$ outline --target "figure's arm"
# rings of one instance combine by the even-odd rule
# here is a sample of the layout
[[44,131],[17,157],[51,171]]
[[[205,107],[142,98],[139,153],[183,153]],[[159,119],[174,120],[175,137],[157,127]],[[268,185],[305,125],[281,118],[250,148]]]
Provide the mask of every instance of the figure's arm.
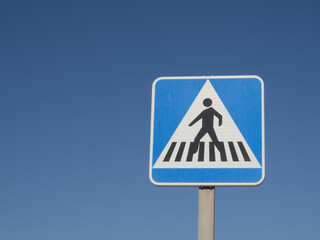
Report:
[[222,115],[216,111],[215,110],[215,115],[219,120],[219,126],[223,125],[222,124]]
[[200,114],[188,125],[191,126],[193,125],[203,117],[201,115],[203,114]]

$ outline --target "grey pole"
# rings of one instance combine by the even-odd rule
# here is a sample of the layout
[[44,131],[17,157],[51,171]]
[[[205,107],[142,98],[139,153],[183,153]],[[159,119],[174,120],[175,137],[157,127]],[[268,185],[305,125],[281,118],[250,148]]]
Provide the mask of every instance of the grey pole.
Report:
[[214,240],[214,196],[215,188],[213,187],[199,187],[199,203],[198,230],[198,240]]

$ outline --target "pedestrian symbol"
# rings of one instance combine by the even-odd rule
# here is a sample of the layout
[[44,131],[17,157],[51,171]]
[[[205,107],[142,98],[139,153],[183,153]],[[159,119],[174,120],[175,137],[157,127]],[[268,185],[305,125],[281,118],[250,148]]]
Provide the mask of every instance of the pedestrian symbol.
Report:
[[[150,177],[153,183],[161,185],[255,185],[263,180],[264,174],[263,141],[263,108],[261,95],[262,91],[262,83],[257,77],[253,78],[231,77],[231,79],[212,77],[204,79],[161,79],[154,84],[154,100],[159,102],[153,102],[153,114],[151,148],[153,152],[150,158]],[[243,93],[243,91],[252,88],[261,93],[253,96]],[[257,138],[252,131],[252,126],[258,126],[257,132],[260,139],[256,142]],[[164,89],[171,84],[175,85],[173,90]],[[259,107],[258,111],[250,106],[248,102]],[[190,97],[186,97],[186,93],[180,91],[190,91]],[[155,119],[160,113],[164,115],[159,120]],[[231,104],[233,98],[239,102]],[[161,131],[161,136],[154,136]],[[175,107],[174,99],[178,102]],[[189,102],[189,106],[182,106]],[[228,109],[223,103],[228,104]],[[227,81],[224,86],[223,81]],[[241,114],[246,116],[241,118]],[[250,125],[246,125],[246,120]],[[246,88],[244,90],[238,87]]]
[[[187,161],[191,161],[192,160],[192,156],[191,154],[194,154],[198,149],[198,147],[200,143],[201,138],[202,138],[207,134],[209,135],[212,141],[211,144],[211,148],[213,152],[214,148],[214,146],[218,147],[220,153],[222,152],[223,144],[220,143],[214,130],[213,125],[214,116],[216,116],[219,120],[219,126],[221,126],[222,122],[222,116],[215,110],[211,107],[213,101],[209,98],[205,98],[202,104],[206,107],[210,107],[201,112],[189,125],[190,126],[194,125],[196,122],[202,119],[202,126],[200,130],[191,144],[190,150],[191,155],[188,155]],[[203,152],[203,144],[202,142],[201,152]],[[211,159],[214,159],[214,155],[212,155]],[[225,161],[225,155],[224,153],[224,157],[223,161]],[[203,157],[202,156],[201,161],[203,161]]]

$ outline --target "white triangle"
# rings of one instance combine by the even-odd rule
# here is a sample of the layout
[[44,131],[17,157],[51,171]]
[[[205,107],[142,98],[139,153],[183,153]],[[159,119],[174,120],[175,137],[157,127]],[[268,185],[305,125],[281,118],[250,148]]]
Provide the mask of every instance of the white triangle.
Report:
[[[154,168],[261,168],[261,166],[254,155],[229,113],[208,79],[199,93],[162,152],[153,167]],[[200,120],[190,127],[189,125],[202,111],[208,108],[203,105],[203,100],[209,97],[212,101],[211,107],[222,115],[222,125],[219,127],[219,119],[215,116],[213,127],[219,141],[224,143],[226,157],[227,161],[222,161],[221,156],[217,148],[215,146],[215,161],[210,161],[209,144],[212,140],[207,133],[201,140],[204,144],[204,156],[202,161],[198,161],[198,152],[193,155],[192,161],[187,161],[187,157],[190,145],[198,133],[202,126],[202,121]],[[182,156],[179,161],[175,161],[179,151],[182,142],[186,142],[183,149]],[[172,143],[176,143],[169,160],[164,161],[170,148],[173,148]],[[240,148],[239,142],[241,142],[250,160],[245,161],[245,156]],[[237,162],[232,156],[229,141],[233,146],[237,156]]]

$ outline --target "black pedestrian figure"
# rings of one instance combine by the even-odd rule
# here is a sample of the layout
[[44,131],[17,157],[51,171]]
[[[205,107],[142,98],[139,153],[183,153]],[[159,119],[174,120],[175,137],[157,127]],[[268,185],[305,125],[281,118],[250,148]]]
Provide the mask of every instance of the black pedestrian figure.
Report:
[[194,125],[197,122],[201,119],[202,119],[202,127],[199,132],[196,136],[194,142],[198,145],[201,139],[204,135],[208,133],[208,134],[214,143],[215,143],[219,142],[213,127],[214,121],[214,116],[216,116],[219,120],[219,126],[223,125],[222,124],[222,115],[210,106],[212,105],[212,100],[208,98],[206,98],[203,102],[203,106],[209,107],[201,112],[189,125],[190,126]]
[[[202,138],[207,134],[209,135],[212,140],[212,147],[213,145],[217,147],[220,153],[222,153],[223,157],[222,157],[224,162],[225,158],[225,153],[223,143],[219,141],[213,127],[214,125],[214,117],[216,116],[219,120],[219,126],[223,125],[222,124],[222,115],[215,110],[214,108],[210,107],[212,104],[212,100],[208,98],[207,98],[203,100],[203,105],[208,108],[202,111],[189,125],[190,126],[194,125],[197,122],[202,119],[202,126],[200,130],[191,144],[188,155],[187,160],[188,161],[192,161],[192,155],[198,151],[199,146],[201,138]],[[203,149],[204,145],[200,146],[200,150],[199,155],[203,156]]]

